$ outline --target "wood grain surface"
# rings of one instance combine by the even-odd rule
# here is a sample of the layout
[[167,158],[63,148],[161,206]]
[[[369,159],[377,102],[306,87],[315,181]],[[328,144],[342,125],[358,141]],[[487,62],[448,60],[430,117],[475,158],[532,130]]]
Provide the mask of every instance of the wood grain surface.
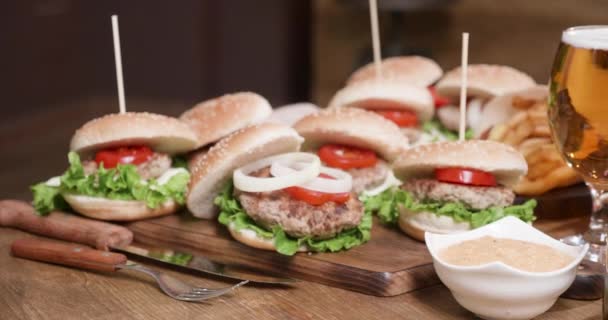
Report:
[[131,223],[127,226],[134,234],[136,242],[178,249],[191,253],[199,253],[213,260],[231,263],[237,263],[263,270],[268,270],[302,280],[312,281],[336,287],[379,296],[392,296],[437,284],[439,280],[433,270],[431,257],[424,244],[405,236],[398,229],[382,226],[375,218],[371,241],[365,244],[339,253],[301,253],[290,257],[273,252],[252,248],[235,241],[229,234],[225,228],[214,220],[202,220],[193,218],[188,212],[182,212],[181,214]]

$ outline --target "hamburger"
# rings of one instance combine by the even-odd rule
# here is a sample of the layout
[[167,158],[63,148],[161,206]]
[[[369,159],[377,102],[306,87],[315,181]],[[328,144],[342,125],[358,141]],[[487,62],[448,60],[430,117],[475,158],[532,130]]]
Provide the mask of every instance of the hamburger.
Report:
[[377,194],[399,183],[394,177],[389,164],[408,146],[407,138],[400,134],[399,128],[393,123],[375,113],[355,108],[337,108],[320,112],[303,118],[294,125],[294,129],[305,139],[303,150],[317,154],[324,165],[346,171],[352,176],[354,192],[359,193]]
[[398,126],[403,134],[413,143],[418,140],[421,134],[421,127],[423,123],[432,119],[434,112],[434,104],[432,95],[426,87],[418,86],[395,80],[382,78],[377,80],[373,79],[358,81],[348,85],[337,92],[331,100],[328,107],[330,109],[343,108],[358,108],[376,113],[389,120]]
[[[383,79],[392,82],[398,82],[412,85],[420,87],[427,87],[431,86],[441,78],[443,71],[439,65],[431,59],[419,56],[399,56],[395,57],[390,57],[382,60],[380,66]],[[347,81],[347,85],[376,79],[376,72],[374,63],[370,63],[354,71]]]
[[[364,211],[362,205],[350,188],[350,176],[345,172],[322,167],[319,159],[315,155],[297,152],[303,140],[293,128],[275,123],[265,123],[240,130],[217,143],[191,167],[193,176],[187,200],[187,207],[196,217],[209,219],[215,217],[219,211],[218,221],[227,227],[233,238],[246,245],[263,250],[273,250],[286,255],[292,255],[300,251],[332,252],[347,249],[364,243],[370,238],[371,222],[371,213]],[[319,188],[335,189],[320,191]]]
[[198,139],[188,126],[177,119],[157,114],[128,112],[123,114],[111,114],[89,121],[76,131],[71,141],[68,157],[70,166],[64,174],[32,186],[34,207],[40,215],[45,215],[54,210],[70,209],[88,217],[105,220],[128,221],[169,214],[175,212],[185,201],[190,174],[185,167],[185,162],[175,156],[195,149]]
[[261,123],[267,119],[272,113],[272,108],[268,101],[263,97],[253,92],[236,92],[238,93],[228,94],[198,103],[193,107],[182,114],[179,118],[184,122],[190,126],[197,136],[197,149],[203,147],[208,146],[233,132],[248,126]]
[[[471,137],[475,135],[475,131],[480,122],[480,116],[485,105],[491,98],[535,86],[535,81],[528,75],[520,71],[508,66],[480,64],[473,64],[468,66],[467,71],[467,127],[472,130],[469,134]],[[442,79],[436,85],[436,92],[445,99],[445,103],[437,110],[436,115],[441,126],[448,130],[454,131],[458,131],[460,115],[459,106],[462,73],[460,66],[446,73]]]
[[272,114],[266,119],[266,122],[272,122],[292,126],[298,121],[305,116],[319,112],[321,109],[314,104],[306,102],[300,102],[279,107],[273,110]]
[[406,233],[417,240],[424,241],[424,233],[429,232],[445,234],[466,231],[488,224],[505,216],[514,216],[529,223],[535,220],[533,212],[536,205],[536,200],[530,200],[522,204],[512,204],[516,196],[511,189],[527,171],[527,164],[522,155],[507,145],[491,141],[471,140],[459,142],[442,142],[414,147],[403,153],[393,164],[394,174],[405,182],[398,188],[394,188],[376,196],[365,198],[366,207],[377,212],[380,219],[383,223],[396,224]]

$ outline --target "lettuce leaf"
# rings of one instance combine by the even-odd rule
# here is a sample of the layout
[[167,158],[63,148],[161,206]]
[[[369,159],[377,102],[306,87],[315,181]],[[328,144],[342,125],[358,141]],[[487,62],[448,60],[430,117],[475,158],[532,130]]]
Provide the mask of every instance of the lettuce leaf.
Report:
[[33,194],[33,205],[35,209],[38,213],[44,212],[45,214],[50,212],[54,210],[65,210],[69,209],[69,205],[65,201],[61,195],[60,196],[59,188],[49,186],[44,182],[35,185],[30,188]]
[[54,210],[61,210],[69,208],[60,194],[69,193],[94,197],[101,197],[116,200],[133,200],[144,201],[148,207],[154,208],[171,199],[180,204],[185,203],[187,186],[191,175],[186,172],[181,172],[171,177],[167,183],[160,185],[155,179],[143,180],[137,171],[135,165],[119,165],[115,168],[106,169],[101,165],[95,174],[86,175],[79,157],[75,152],[69,152],[68,157],[70,166],[60,178],[61,183],[59,187],[53,187],[40,183],[32,187],[34,205],[39,215],[45,215]]
[[311,251],[322,252],[334,252],[342,250],[346,250],[364,243],[370,239],[371,235],[372,220],[371,211],[366,210],[360,224],[355,228],[343,231],[333,238],[321,240],[317,240],[310,237],[294,238],[286,234],[280,226],[274,226],[271,231],[257,225],[254,220],[247,215],[241,205],[233,195],[233,183],[228,183],[222,191],[215,199],[215,203],[220,209],[218,220],[221,224],[228,226],[232,223],[235,230],[248,229],[253,230],[260,237],[266,239],[273,239],[277,252],[286,255],[294,255],[301,246],[306,245]]
[[537,203],[533,198],[522,204],[509,206],[504,208],[496,207],[489,208],[482,210],[475,210],[467,209],[462,203],[454,202],[442,203],[435,201],[429,201],[417,202],[409,192],[399,188],[393,188],[387,190],[382,193],[375,196],[363,196],[362,200],[366,209],[370,211],[376,212],[381,222],[387,224],[396,224],[399,217],[399,208],[404,207],[413,212],[420,212],[425,211],[440,215],[452,217],[456,222],[468,222],[472,228],[477,228],[498,220],[506,216],[514,216],[525,222],[531,222],[535,220],[534,209]]
[[[422,128],[423,132],[433,135],[436,131],[444,137],[446,141],[454,141],[458,140],[458,133],[450,130],[443,125],[440,121],[436,120],[430,120],[423,123]],[[474,134],[473,130],[469,128],[465,132],[465,140],[474,139]],[[438,140],[440,139],[435,139]]]

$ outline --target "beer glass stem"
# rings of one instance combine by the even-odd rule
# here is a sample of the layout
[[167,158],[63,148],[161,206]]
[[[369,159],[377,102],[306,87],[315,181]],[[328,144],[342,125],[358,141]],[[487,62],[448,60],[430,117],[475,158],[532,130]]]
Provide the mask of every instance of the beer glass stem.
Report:
[[588,231],[584,235],[584,240],[590,244],[588,256],[590,260],[604,264],[605,264],[605,255],[606,241],[608,234],[608,206],[605,205],[608,201],[608,194],[601,188],[596,188],[592,183],[587,183],[592,197],[592,212]]

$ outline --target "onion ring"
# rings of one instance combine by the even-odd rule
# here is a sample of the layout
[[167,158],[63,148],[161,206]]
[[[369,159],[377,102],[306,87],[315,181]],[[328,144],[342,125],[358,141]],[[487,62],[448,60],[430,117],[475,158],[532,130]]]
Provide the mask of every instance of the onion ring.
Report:
[[[321,166],[320,173],[328,175],[336,179],[330,179],[322,177],[317,177],[307,182],[296,185],[299,187],[309,190],[327,193],[344,193],[352,191],[352,178],[350,174],[342,170]],[[283,176],[291,173],[300,168],[304,165],[298,161],[294,163],[292,168],[285,166],[279,162],[274,162],[270,168],[272,176]]]
[[[293,152],[269,157],[258,160],[235,170],[233,174],[233,182],[235,187],[241,191],[250,192],[265,192],[278,190],[297,185],[310,181],[318,176],[320,172],[321,163],[319,158],[315,154],[299,152]],[[295,162],[304,163],[299,170],[294,170],[291,173],[280,176],[262,178],[249,176],[249,173],[253,172],[272,165],[274,163],[283,163],[288,165]]]

